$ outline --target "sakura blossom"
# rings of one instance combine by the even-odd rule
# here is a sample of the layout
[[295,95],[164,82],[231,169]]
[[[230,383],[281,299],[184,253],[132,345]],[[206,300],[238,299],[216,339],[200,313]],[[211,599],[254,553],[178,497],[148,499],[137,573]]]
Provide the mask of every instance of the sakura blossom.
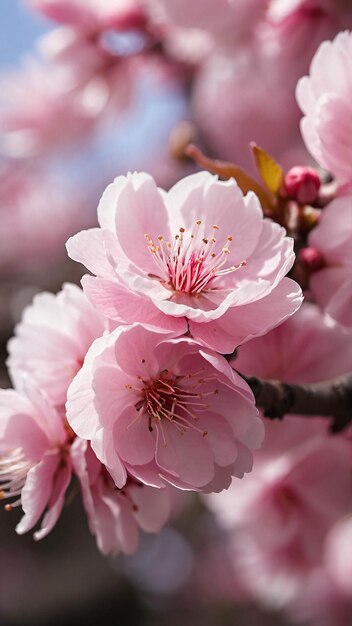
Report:
[[[351,446],[342,438],[334,440],[325,432],[320,422],[321,432],[310,436],[301,429],[300,418],[291,418],[298,423],[288,427],[297,444],[270,454],[271,428],[267,433],[269,450],[266,458],[257,459],[255,471],[238,486],[234,484],[223,498],[224,517],[232,519],[228,526],[233,534],[233,557],[238,573],[250,594],[265,605],[278,608],[289,605],[298,596],[306,578],[320,563],[322,548],[325,537],[336,521],[351,511],[351,487],[349,475],[351,463]],[[296,440],[300,428],[301,442]],[[257,516],[255,512],[261,510],[261,516]],[[215,512],[218,504],[214,501]]]
[[[41,64],[34,60],[27,59],[22,70],[16,71],[1,76],[1,80],[3,96],[0,117],[0,153],[11,158],[29,158],[61,148],[67,150],[75,139],[78,143],[91,132],[98,113],[101,109],[101,101],[100,92],[96,89],[77,90],[67,67],[63,68],[46,63]],[[57,124],[57,119],[65,119],[65,126]],[[31,96],[29,101],[26,97],[30,92]]]
[[117,554],[121,552],[128,554],[135,552],[138,546],[139,533],[140,529],[154,533],[160,531],[170,515],[171,504],[168,490],[149,487],[130,477],[122,489],[117,489],[110,475],[102,464],[98,460],[87,442],[77,438],[71,449],[71,457],[74,470],[80,481],[83,501],[88,517],[91,532],[95,535],[99,550],[104,554]]
[[22,534],[32,530],[42,517],[40,529],[34,532],[34,538],[38,540],[46,536],[56,524],[63,508],[65,495],[71,479],[72,467],[69,452],[70,444],[74,436],[70,428],[66,426],[62,414],[52,407],[45,396],[27,380],[24,393],[9,389],[0,389],[0,482],[2,499],[10,499],[10,503],[5,506],[9,510],[21,505],[24,515],[16,528],[17,533]]
[[25,309],[22,320],[15,329],[15,336],[9,341],[8,348],[9,357],[7,362],[14,386],[20,386],[24,376],[28,376],[44,392],[54,405],[63,407],[66,401],[68,388],[75,375],[82,365],[86,354],[90,346],[96,338],[101,336],[108,327],[108,323],[90,304],[81,290],[75,285],[67,283],[57,295],[43,292],[35,296],[33,304]]
[[84,264],[97,277],[85,276],[82,283],[88,298],[101,312],[111,318],[127,323],[152,320],[159,314],[159,325],[164,325],[160,313],[164,314],[185,332],[187,323],[193,337],[224,353],[230,353],[241,343],[274,327],[297,310],[301,302],[301,293],[297,284],[285,277],[294,261],[292,240],[286,237],[284,229],[264,218],[257,196],[250,192],[244,197],[234,180],[222,182],[205,171],[184,178],[166,194],[158,188],[151,177],[143,173],[119,177],[104,192],[98,208],[99,228],[80,232],[68,241],[67,247],[70,257]]
[[[6,276],[27,271],[31,272],[44,264],[51,266],[65,258],[63,251],[63,242],[72,231],[83,225],[87,224],[87,218],[82,215],[82,196],[59,176],[49,173],[40,166],[25,167],[10,162],[0,164],[0,275],[3,281]],[[14,245],[14,241],[21,241],[21,246]],[[55,223],[55,228],[53,228],[53,218]]]
[[[309,604],[309,595],[306,588],[308,580],[315,580],[316,572],[323,567],[322,554],[331,531],[351,510],[351,442],[348,436],[330,436],[325,419],[317,417],[307,421],[301,416],[290,416],[283,430],[280,423],[267,423],[265,441],[261,449],[256,453],[254,470],[239,483],[233,483],[227,492],[216,497],[206,496],[223,527],[230,532],[234,565],[241,584],[249,595],[268,607],[285,608],[295,614],[295,608],[302,605],[302,595]],[[352,336],[327,316],[322,314],[316,304],[306,303],[297,314],[264,337],[257,338],[241,348],[238,359],[232,363],[242,372],[293,382],[312,382],[340,376],[351,368],[351,346]],[[311,596],[315,587],[312,582]],[[261,511],[260,518],[255,512]]]
[[300,623],[306,623],[309,619],[309,624],[320,626],[343,626],[349,622],[352,614],[351,594],[348,574],[350,565],[349,554],[351,519],[350,515],[341,519],[332,527],[325,540],[322,551],[322,564],[313,570],[306,580],[304,587],[289,608],[290,614],[294,620]]
[[351,72],[350,62],[351,56],[352,37],[350,32],[346,31],[338,34],[332,41],[324,41],[318,49],[310,65],[309,75],[304,77],[298,82],[296,95],[298,103],[304,115],[301,124],[302,135],[308,149],[318,163],[335,177],[338,183],[342,184],[351,182],[350,162],[351,158],[351,143],[346,139],[349,135],[351,112],[350,96]]
[[72,25],[76,28],[80,29],[93,31],[110,27],[132,26],[143,24],[142,4],[136,0],[123,0],[118,3],[111,2],[111,0],[90,0],[86,1],[82,0],[26,0],[29,5],[55,21]]
[[160,7],[172,26],[184,29],[197,29],[207,32],[217,43],[221,47],[234,47],[238,41],[250,36],[252,30],[264,15],[270,0],[239,0],[235,2],[231,0],[221,0],[217,2],[213,0],[201,1],[195,0],[191,6],[182,0],[178,1],[172,0],[159,0],[149,3]]
[[126,484],[127,472],[142,483],[162,489],[167,483],[185,490],[208,491],[220,491],[228,486],[232,475],[241,477],[252,468],[252,451],[260,446],[263,438],[263,425],[254,406],[252,393],[244,381],[234,372],[225,359],[188,337],[177,337],[176,333],[138,324],[121,327],[95,341],[88,352],[83,365],[68,389],[67,417],[71,427],[78,436],[89,441],[99,460],[105,465],[119,489]]
[[[207,143],[217,155],[237,163],[250,170],[253,166],[248,145],[251,140],[255,141],[278,159],[284,167],[291,167],[307,161],[307,154],[297,133],[300,116],[294,93],[298,79],[308,71],[309,64],[319,44],[326,39],[333,37],[338,32],[343,15],[343,24],[350,24],[351,15],[343,12],[337,1],[325,3],[306,0],[291,2],[284,0],[270,1],[264,16],[257,10],[254,15],[259,18],[253,26],[251,37],[225,50],[223,45],[217,45],[214,50],[201,65],[194,78],[191,100],[193,114],[201,128]],[[246,10],[249,3],[232,2],[233,16],[239,4]],[[227,37],[222,32],[222,41]]]
[[[15,0],[2,10],[18,21],[18,2],[39,15],[38,30],[44,33],[27,54],[24,36],[20,66],[1,69],[0,126],[0,352],[4,366],[0,372],[0,488],[4,523],[39,540],[54,531],[48,544],[36,550],[30,537],[11,545],[0,546],[0,558],[8,577],[0,595],[1,615],[7,623],[47,623],[72,621],[73,610],[83,624],[97,613],[110,625],[107,606],[123,615],[136,608],[145,623],[173,622],[220,623],[224,615],[243,625],[288,621],[306,626],[348,626],[352,619],[350,538],[352,530],[352,413],[351,231],[350,112],[352,4],[344,0],[78,0]],[[65,239],[69,258],[64,261],[59,250]],[[91,211],[98,204],[97,225]]]
[[334,319],[344,326],[350,329],[352,325],[351,312],[351,303],[352,297],[350,275],[352,263],[352,200],[350,196],[335,199],[325,208],[316,227],[309,236],[309,246],[319,259],[317,270],[311,273],[309,285],[319,305]]

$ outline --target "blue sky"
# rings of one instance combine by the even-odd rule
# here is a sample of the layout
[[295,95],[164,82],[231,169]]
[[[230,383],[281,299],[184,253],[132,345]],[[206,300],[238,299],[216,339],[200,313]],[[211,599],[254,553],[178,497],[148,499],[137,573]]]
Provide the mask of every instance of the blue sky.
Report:
[[18,64],[20,57],[31,49],[36,38],[47,31],[51,27],[50,23],[26,7],[24,2],[17,0],[1,0],[0,39],[0,62],[1,66],[15,66]]

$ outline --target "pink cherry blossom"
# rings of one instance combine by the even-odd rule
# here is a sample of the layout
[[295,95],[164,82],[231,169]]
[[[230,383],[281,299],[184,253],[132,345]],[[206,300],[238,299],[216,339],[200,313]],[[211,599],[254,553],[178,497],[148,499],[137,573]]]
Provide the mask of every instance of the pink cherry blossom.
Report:
[[182,179],[167,194],[158,188],[151,177],[144,173],[118,177],[105,191],[98,207],[99,229],[84,230],[69,240],[67,245],[70,257],[82,263],[98,277],[85,276],[83,280],[84,290],[95,306],[109,317],[124,323],[139,321],[164,326],[163,315],[183,333],[187,322],[192,336],[221,352],[229,353],[239,344],[274,327],[294,312],[301,304],[301,293],[297,284],[285,277],[293,262],[293,242],[277,224],[265,219],[257,197],[251,192],[244,197],[233,179],[223,183],[205,171]]
[[263,435],[263,426],[257,415],[251,392],[242,379],[231,369],[226,360],[188,337],[175,338],[175,333],[136,324],[128,327],[121,327],[95,341],[88,352],[83,366],[74,379],[68,391],[67,414],[70,425],[81,438],[91,440],[92,447],[100,461],[105,465],[119,488],[125,485],[128,472],[138,480],[153,487],[164,487],[166,482],[185,490],[219,491],[229,485],[231,475],[240,476],[252,469],[252,450],[260,446]]
[[[352,370],[352,333],[348,332],[327,316],[323,314],[316,304],[305,302],[299,311],[283,324],[266,335],[252,340],[240,348],[238,359],[233,362],[234,367],[246,375],[261,377],[265,379],[281,380],[291,383],[312,383],[332,379],[347,373]],[[311,428],[311,420],[303,420],[302,430]],[[290,428],[288,419],[284,428],[279,427],[279,431],[285,431]]]
[[[26,158],[50,151],[57,151],[85,138],[92,130],[98,114],[102,107],[100,91],[95,87],[77,90],[73,80],[74,77],[68,66],[62,67],[52,64],[28,60],[21,70],[6,74],[1,76],[2,98],[0,120],[0,152],[13,158]],[[65,118],[64,126],[57,122]]]
[[53,408],[42,394],[27,381],[25,389],[28,395],[9,389],[0,391],[0,485],[2,498],[16,499],[6,507],[9,511],[14,507],[21,506],[25,514],[17,526],[16,531],[22,534],[32,529],[43,515],[40,529],[34,533],[35,539],[41,539],[49,533],[57,522],[63,507],[65,494],[71,478],[71,461],[69,455],[69,447],[73,434],[71,429],[65,427],[62,415]]
[[36,295],[32,304],[25,309],[21,323],[16,326],[15,335],[9,342],[8,347],[9,357],[7,362],[12,380],[18,388],[21,384],[22,378],[27,374],[48,397],[54,405],[65,406],[68,386],[83,363],[86,353],[93,341],[107,329],[107,322],[90,304],[80,288],[72,284],[65,284],[62,291],[55,295],[46,292]]
[[[350,476],[352,457],[351,440],[343,436],[332,437],[328,432],[328,422],[322,418],[306,419],[299,416],[287,416],[283,422],[266,423],[266,435],[264,445],[255,455],[253,472],[239,483],[234,483],[227,492],[211,499],[211,506],[225,528],[231,533],[234,564],[241,583],[252,597],[271,607],[289,607],[298,604],[308,579],[322,566],[322,555],[327,536],[338,521],[352,509]],[[247,374],[293,382],[312,382],[330,379],[352,370],[352,335],[321,313],[316,305],[305,303],[298,313],[264,337],[254,339],[241,348],[234,364],[239,371]]]
[[[52,175],[40,167],[23,166],[13,162],[9,162],[0,167],[0,276],[6,276],[10,273],[20,272],[37,269],[45,264],[51,265],[64,258],[63,243],[69,234],[79,227],[87,223],[88,219],[82,207],[82,197],[77,190],[63,181],[61,177]],[[13,243],[20,242],[20,246]]]
[[352,327],[352,316],[351,312],[352,296],[351,280],[352,258],[352,197],[347,196],[336,199],[327,206],[322,213],[317,227],[313,229],[309,237],[309,246],[313,249],[320,259],[318,270],[313,272],[310,277],[310,288],[319,305],[334,319],[349,329]]
[[297,101],[304,115],[301,124],[302,135],[308,149],[320,165],[334,175],[339,183],[349,183],[352,179],[350,164],[352,157],[352,143],[349,139],[352,133],[352,108],[351,101],[352,85],[351,80],[352,54],[352,34],[346,31],[338,34],[333,41],[326,41],[321,44],[312,61],[309,74],[300,80],[297,87]]
[[352,606],[352,574],[351,570],[352,566],[350,556],[350,549],[352,537],[352,518],[349,516],[339,521],[333,528],[327,537],[325,549],[326,565],[327,569],[334,580],[341,593],[349,598]]
[[134,28],[144,24],[144,17],[142,9],[142,3],[137,0],[119,0],[119,2],[112,0],[26,0],[29,5],[55,21],[72,25],[78,29],[94,31],[101,30],[105,28]]
[[217,46],[234,48],[238,41],[250,34],[252,30],[264,16],[269,0],[195,0],[190,4],[185,0],[152,0],[151,5],[160,6],[171,26],[183,29],[197,29],[209,33],[215,40]]
[[[351,444],[342,438],[332,438],[320,430],[322,434],[302,439],[300,444],[257,461],[253,472],[238,486],[234,484],[222,499],[222,508],[226,511],[224,519],[232,517],[230,528],[235,533],[233,539],[234,558],[240,575],[245,585],[254,596],[270,606],[278,607],[287,603],[295,598],[304,582],[305,577],[320,563],[324,539],[336,520],[351,509],[351,488],[349,475],[351,471]],[[213,505],[216,510],[217,504],[214,498]]]
[[[254,167],[248,143],[253,140],[274,156],[286,168],[305,162],[307,155],[298,132],[299,110],[294,97],[294,92],[297,81],[308,69],[310,61],[319,44],[336,33],[339,27],[337,2],[331,3],[329,9],[309,0],[298,0],[294,2],[280,1],[270,2],[265,19],[259,20],[251,41],[229,50],[217,46],[195,76],[191,97],[192,111],[207,142],[220,157],[237,163],[248,169]],[[234,10],[238,3],[233,2]]]
[[352,614],[351,563],[350,557],[351,535],[351,516],[349,515],[337,521],[328,534],[322,548],[322,564],[313,570],[306,578],[298,596],[294,600],[289,607],[289,611],[294,620],[305,623],[309,620],[309,624],[316,626],[344,626],[350,623]]
[[127,554],[135,552],[137,548],[140,529],[149,532],[158,532],[167,520],[170,512],[170,502],[168,489],[156,489],[145,485],[129,477],[123,489],[117,489],[110,475],[97,459],[87,442],[77,438],[71,448],[71,457],[74,471],[79,478],[83,500],[87,515],[91,532],[95,535],[99,550],[104,554],[116,554],[120,552]]

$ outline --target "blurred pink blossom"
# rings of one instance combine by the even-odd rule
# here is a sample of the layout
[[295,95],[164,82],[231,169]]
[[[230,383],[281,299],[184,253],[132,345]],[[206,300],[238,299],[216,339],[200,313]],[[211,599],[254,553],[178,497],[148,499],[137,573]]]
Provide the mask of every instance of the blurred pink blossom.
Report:
[[212,37],[217,46],[234,48],[242,39],[248,37],[253,29],[264,16],[269,0],[193,0],[191,4],[185,0],[151,0],[151,5],[156,4],[163,12],[172,27],[186,30],[193,29],[204,31]]
[[[299,110],[295,101],[294,92],[297,81],[308,69],[310,61],[318,45],[325,39],[334,35],[340,27],[338,3],[331,3],[328,8],[310,0],[291,1],[270,2],[265,19],[258,21],[252,40],[231,50],[231,54],[218,46],[202,66],[194,81],[191,102],[195,119],[200,125],[205,138],[217,155],[248,168],[253,167],[249,149],[249,142],[254,141],[274,156],[286,168],[306,161],[307,155],[298,132]],[[349,24],[352,18],[351,14],[346,16]]]
[[352,57],[352,34],[346,31],[337,35],[333,41],[326,41],[320,46],[311,63],[309,75],[300,80],[297,87],[297,101],[304,115],[301,124],[302,134],[307,147],[318,163],[332,174],[340,184],[352,182],[351,169],[350,165],[352,157],[352,143],[349,139],[352,134],[352,108],[351,99],[352,83],[351,79]]
[[244,197],[233,179],[223,183],[205,171],[182,179],[167,193],[157,188],[153,179],[144,173],[118,177],[104,192],[98,208],[98,216],[100,227],[79,233],[69,240],[67,246],[70,257],[85,264],[98,277],[84,276],[83,283],[85,292],[96,307],[106,315],[123,323],[138,321],[177,328],[185,332],[187,322],[192,336],[220,352],[229,353],[238,345],[253,336],[266,332],[293,313],[301,304],[301,293],[297,284],[285,277],[294,260],[292,240],[286,237],[284,229],[264,218],[257,196],[250,192]]
[[102,106],[100,93],[91,88],[84,90],[77,90],[66,67],[61,67],[29,61],[21,71],[2,75],[1,81],[3,94],[0,115],[0,152],[12,158],[26,158],[35,156],[43,152],[54,151],[71,146],[74,142],[84,139],[91,131]]
[[64,185],[62,179],[53,175],[49,175],[40,168],[21,166],[13,162],[9,162],[0,169],[0,275],[5,276],[10,272],[17,272],[35,268],[41,265],[45,262],[50,264],[64,258],[63,242],[71,232],[82,224],[87,223],[88,219],[82,208],[82,198],[77,191],[69,185]]
[[320,268],[312,273],[310,277],[310,288],[319,305],[323,310],[340,323],[350,329],[352,325],[351,307],[352,301],[351,271],[352,267],[352,197],[347,196],[333,200],[322,212],[318,224],[312,231],[309,237],[309,246],[321,257]]
[[31,7],[41,12],[48,17],[58,22],[72,25],[77,29],[92,31],[102,30],[108,28],[132,28],[144,23],[144,18],[142,10],[142,3],[137,0],[100,0],[27,0],[27,4]]
[[351,538],[351,516],[349,515],[336,522],[326,537],[322,550],[322,563],[307,576],[298,596],[294,600],[289,608],[290,613],[292,618],[300,622],[312,624],[312,626],[345,626],[351,622],[352,614],[351,562],[350,556]]
[[[284,422],[266,422],[266,437],[262,448],[256,452],[252,473],[239,483],[233,483],[226,493],[210,498],[211,506],[221,523],[231,534],[234,564],[240,581],[246,591],[262,603],[275,608],[298,606],[308,580],[321,567],[325,541],[334,525],[351,511],[352,500],[351,481],[352,448],[349,437],[329,435],[327,420],[319,417],[308,419],[291,415],[284,418]],[[236,369],[246,374],[292,382],[311,382],[327,380],[352,370],[352,335],[321,313],[316,305],[304,304],[300,311],[282,325],[265,336],[253,340],[239,349],[239,356],[234,363]]]
[[174,338],[176,333],[136,324],[128,327],[120,327],[111,333],[95,341],[88,352],[82,368],[75,377],[68,391],[67,414],[71,426],[80,437],[91,440],[92,447],[100,460],[107,468],[120,489],[126,482],[127,472],[145,484],[161,488],[167,483],[186,490],[220,491],[229,485],[231,475],[241,476],[252,469],[252,450],[260,446],[263,435],[263,426],[257,415],[251,391],[241,378],[235,374],[224,358],[208,350],[190,338]]

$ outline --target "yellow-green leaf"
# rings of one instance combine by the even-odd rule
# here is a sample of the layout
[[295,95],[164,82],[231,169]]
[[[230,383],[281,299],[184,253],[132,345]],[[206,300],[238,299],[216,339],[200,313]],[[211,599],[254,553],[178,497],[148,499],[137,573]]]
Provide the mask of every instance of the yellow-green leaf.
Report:
[[272,157],[261,148],[254,143],[251,143],[251,148],[258,171],[261,178],[268,189],[277,196],[283,184],[284,176],[283,170],[273,157]]
[[264,209],[271,209],[273,206],[273,199],[266,189],[250,176],[241,168],[233,163],[216,159],[211,159],[203,154],[197,147],[191,144],[186,147],[185,153],[194,160],[197,164],[211,172],[218,175],[227,181],[231,177],[235,179],[242,192],[245,193],[252,191],[257,195]]

